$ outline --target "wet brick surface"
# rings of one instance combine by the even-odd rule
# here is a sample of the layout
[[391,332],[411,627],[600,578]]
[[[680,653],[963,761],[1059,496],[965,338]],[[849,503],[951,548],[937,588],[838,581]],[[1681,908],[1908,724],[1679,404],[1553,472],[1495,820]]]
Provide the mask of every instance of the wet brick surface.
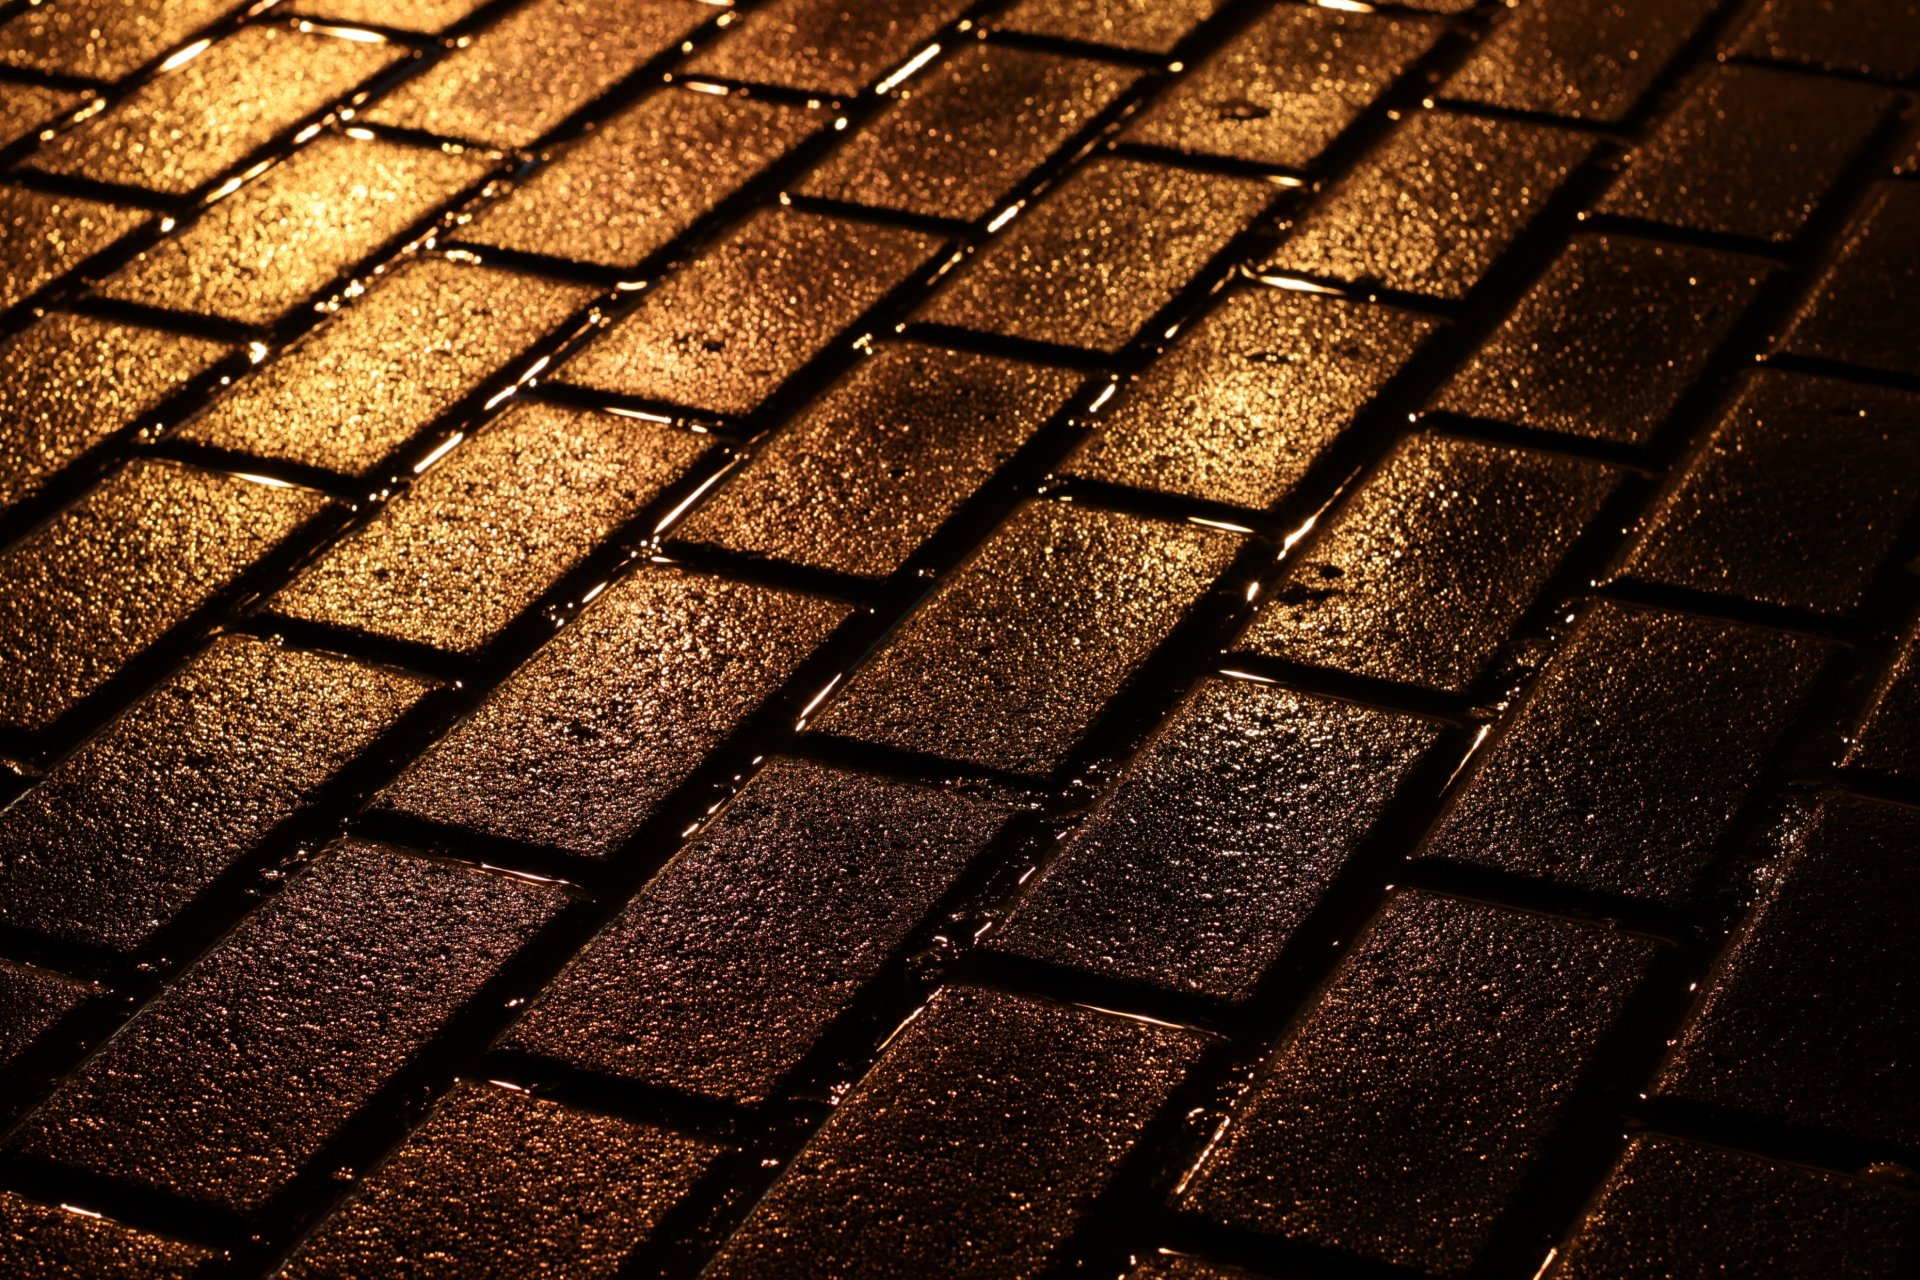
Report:
[[1911,0],[950,0],[864,5],[838,0],[12,0],[0,13],[0,1274],[25,1280],[368,1280],[372,1277],[1125,1276],[1145,1280],[1583,1280],[1728,1276],[1901,1280],[1920,1271],[1920,1124],[1911,915],[1920,846],[1920,332],[1914,311],[1920,10]]

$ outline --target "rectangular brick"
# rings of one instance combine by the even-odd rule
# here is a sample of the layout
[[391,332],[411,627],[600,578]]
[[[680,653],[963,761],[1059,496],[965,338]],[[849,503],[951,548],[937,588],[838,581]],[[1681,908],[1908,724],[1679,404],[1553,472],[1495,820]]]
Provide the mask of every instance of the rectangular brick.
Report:
[[1762,373],[1715,430],[1656,508],[1640,541],[1622,562],[1623,575],[1809,610],[1842,613],[1860,608],[1877,571],[1897,548],[1904,526],[1920,503],[1920,396],[1832,379]]
[[1577,237],[1431,404],[1441,410],[1632,445],[1645,445],[1701,371],[1756,293],[1769,268],[1762,260],[1611,236]]
[[615,584],[385,792],[380,803],[388,808],[505,837],[550,845],[591,856],[608,853],[749,714],[780,686],[846,615],[844,606],[666,567],[645,567]]
[[970,41],[953,55],[912,79],[910,90],[840,145],[798,187],[803,193],[887,208],[972,221],[995,211],[1015,186],[1135,83],[1139,73],[1107,64]]
[[472,653],[533,602],[564,573],[651,503],[707,449],[700,437],[615,416],[523,403],[435,464],[268,603],[284,615]]
[[1903,641],[1847,748],[1843,763],[1849,767],[1880,771],[1910,777],[1920,773],[1920,632],[1913,632]]
[[51,724],[133,658],[208,602],[326,505],[315,492],[156,461],[135,461],[0,556],[0,703],[0,721],[35,730]]
[[1860,4],[1849,0],[1767,0],[1739,32],[1731,47],[1734,54],[1810,64],[1827,69],[1904,80],[1920,72],[1920,5],[1908,0],[1883,0]]
[[1737,1275],[1754,1280],[1792,1280],[1813,1276],[1896,1276],[1920,1248],[1920,1197],[1888,1181],[1871,1181],[1800,1167],[1660,1135],[1635,1136],[1544,1280],[1615,1280],[1623,1276],[1707,1277]]
[[1779,243],[1791,242],[1854,156],[1897,104],[1895,95],[1869,86],[1751,66],[1717,65],[1703,72],[1679,107],[1666,117],[1656,134],[1635,153],[1600,205],[1600,211]]
[[1465,782],[1422,855],[1530,875],[1565,885],[1678,905],[1689,898],[1774,748],[1794,722],[1830,649],[1812,639],[1698,617],[1663,615],[1601,604],[1586,615]]
[[945,26],[968,8],[967,0],[925,0],[909,5],[873,5],[834,0],[772,0],[745,15],[727,34],[694,55],[684,68],[692,74],[795,87],[845,97],[855,95],[916,54]]
[[1248,288],[1227,295],[1224,301],[1177,337],[1172,347],[1125,389],[1064,469],[1071,475],[1261,509],[1287,496],[1320,455],[1438,325],[1409,313],[1279,289]]
[[86,984],[49,971],[9,961],[0,961],[0,1069],[7,1069],[48,1030],[97,992]]
[[709,19],[712,11],[684,0],[625,0],[617,6],[598,5],[589,0],[533,0],[498,19],[440,61],[380,99],[364,115],[372,122],[417,129],[441,136],[521,148],[530,147],[560,123]]
[[1913,251],[1920,242],[1920,183],[1888,183],[1874,196],[1780,346],[1788,352],[1835,360],[1920,378],[1920,322],[1912,302],[1920,290],[1920,256]]
[[422,681],[320,653],[299,652],[242,637],[226,636],[61,763],[0,816],[0,922],[118,951],[137,948],[267,834],[317,795],[334,773],[365,750],[426,691]]
[[1576,1089],[1655,955],[1655,944],[1617,931],[1413,892],[1393,896],[1271,1058],[1190,1183],[1181,1205],[1226,1223],[1443,1275],[1459,1275],[1475,1265],[1526,1178],[1567,1113]]
[[1058,765],[1086,731],[1091,720],[1227,567],[1240,542],[1234,535],[1193,524],[1150,521],[1070,503],[1039,501],[1022,508],[892,638],[817,720],[826,731],[1012,771],[1044,773]]
[[101,295],[144,305],[198,312],[249,325],[268,326],[366,261],[465,190],[481,182],[496,165],[478,152],[453,153],[326,133],[294,153],[289,159],[215,204],[189,226],[158,242],[97,287]]
[[0,186],[0,231],[8,250],[0,259],[0,310],[10,309],[153,218],[147,211],[70,196],[49,194],[20,187]]
[[1080,168],[992,242],[918,315],[922,319],[1028,339],[1112,350],[1122,347],[1271,201],[1277,189],[1260,180],[1203,175],[1125,159],[1099,158]]
[[203,186],[300,121],[348,96],[357,85],[398,62],[405,54],[392,45],[273,26],[247,26],[222,39],[36,151],[27,163],[37,170],[144,187],[169,194],[185,194]]
[[1920,898],[1920,816],[1908,809],[1842,796],[1800,817],[1786,839],[1786,858],[1767,875],[1762,899],[1730,949],[1723,954],[1659,1077],[1656,1092],[1870,1141],[1920,1144],[1920,1026],[1912,1016],[1916,977],[1911,942],[1912,905]]
[[0,365],[13,373],[0,387],[0,505],[19,501],[69,464],[140,421],[170,395],[229,353],[225,344],[56,311],[0,345]]
[[1248,997],[1393,795],[1398,784],[1435,736],[1435,726],[1407,717],[1237,680],[1211,680],[1182,707],[1029,887],[991,943],[997,949],[1172,989],[1236,999]]
[[1427,23],[1347,14],[1310,6],[1277,6],[1159,93],[1128,134],[1141,142],[1295,169],[1306,169],[1439,35],[1441,28]]
[[1205,1041],[1190,1031],[997,993],[953,988],[941,991],[832,1114],[704,1274],[716,1280],[808,1274],[852,1279],[909,1275],[1032,1275],[1041,1273],[1121,1159],[1191,1067]]
[[1165,54],[1219,7],[1223,0],[1017,0],[989,21],[997,29],[1125,47]]
[[717,1154],[714,1144],[613,1117],[569,1108],[500,1085],[461,1082],[454,1087],[402,1146],[358,1185],[353,1197],[311,1236],[277,1276],[285,1280],[376,1274],[397,1280],[458,1275],[559,1275],[610,1278]]
[[184,440],[358,475],[370,470],[597,296],[591,289],[429,257],[409,261],[381,279],[316,330],[238,383],[177,433]]
[[22,9],[0,29],[0,63],[38,71],[115,81],[188,40],[195,32],[245,6],[242,0],[61,0],[56,4],[42,4]]
[[123,1181],[247,1212],[259,1209],[549,920],[565,900],[560,891],[522,879],[408,856],[377,845],[336,845],[176,980],[14,1132],[12,1148]]
[[11,1191],[0,1191],[0,1269],[17,1277],[75,1277],[85,1275],[110,1275],[128,1280],[185,1280],[203,1273],[202,1268],[219,1256],[198,1246],[163,1238],[110,1220],[91,1210],[35,1203]]
[[982,801],[800,762],[778,761],[758,775],[696,842],[677,856],[536,1002],[507,1040],[510,1046],[656,1085],[754,1102],[763,1100],[873,977],[972,857],[986,845],[1007,815]]
[[560,376],[567,382],[729,414],[746,414],[931,257],[939,242],[920,233],[853,223],[789,209],[771,208],[758,212],[646,296],[638,309],[565,366]]
[[891,574],[1059,408],[1078,382],[1076,375],[1003,360],[904,344],[884,345],[753,454],[742,469],[673,531],[676,537],[848,574],[881,577]]
[[1424,110],[1413,113],[1349,175],[1333,184],[1290,231],[1267,266],[1271,270],[1455,299],[1465,297],[1538,213],[1591,149],[1587,137],[1539,125],[1497,121]]
[[508,196],[483,209],[459,236],[474,243],[616,267],[632,267],[669,244],[710,210],[827,122],[820,113],[736,95],[721,96],[666,88],[646,96],[567,148],[553,161],[515,184]]
[[1475,53],[1444,86],[1445,95],[1509,109],[1615,122],[1628,115],[1691,35],[1718,5],[1713,0],[1553,0],[1517,6],[1476,48]]
[[1600,464],[1443,436],[1417,435],[1403,440],[1308,545],[1265,603],[1243,642],[1249,650],[1359,674],[1462,692],[1471,689],[1610,493],[1618,473]]
[[293,2],[276,6],[275,13],[284,12],[339,23],[383,26],[427,33],[438,33],[469,17],[489,0],[409,0],[403,5],[396,6],[392,0],[293,0]]
[[90,100],[91,95],[85,92],[30,84],[0,83],[0,146],[9,145],[56,117],[75,111]]

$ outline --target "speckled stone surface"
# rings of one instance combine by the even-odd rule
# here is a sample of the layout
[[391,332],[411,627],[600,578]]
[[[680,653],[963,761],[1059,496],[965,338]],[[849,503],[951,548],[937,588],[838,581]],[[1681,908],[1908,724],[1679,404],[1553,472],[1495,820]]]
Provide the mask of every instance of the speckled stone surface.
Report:
[[188,1280],[214,1255],[207,1249],[157,1236],[111,1221],[91,1211],[35,1202],[10,1191],[0,1192],[0,1263],[21,1280],[49,1280],[78,1275],[110,1275],[119,1280]]
[[843,97],[855,95],[919,52],[940,29],[968,8],[963,0],[927,0],[911,5],[846,5],[830,0],[771,0],[745,16],[713,44],[697,52],[685,67],[690,74],[785,86]]
[[239,0],[65,0],[55,7],[37,6],[16,12],[0,30],[0,61],[10,66],[71,75],[115,79],[193,39],[195,33],[244,7]]
[[1834,263],[1781,344],[1785,351],[1920,378],[1920,327],[1911,304],[1920,285],[1920,266],[1910,249],[1920,238],[1920,184],[1890,183],[1878,190],[1858,218]]
[[139,209],[71,196],[61,196],[21,187],[0,186],[0,228],[4,229],[9,250],[0,269],[0,306],[13,307],[153,218]]
[[1016,32],[1078,40],[1162,53],[1170,51],[1181,39],[1219,7],[1220,0],[1019,0],[994,18],[993,26]]
[[1711,0],[1563,0],[1554,4],[1518,6],[1479,47],[1461,71],[1444,84],[1443,94],[1512,110],[1607,121],[1620,119],[1643,97],[1684,42],[1715,8]]

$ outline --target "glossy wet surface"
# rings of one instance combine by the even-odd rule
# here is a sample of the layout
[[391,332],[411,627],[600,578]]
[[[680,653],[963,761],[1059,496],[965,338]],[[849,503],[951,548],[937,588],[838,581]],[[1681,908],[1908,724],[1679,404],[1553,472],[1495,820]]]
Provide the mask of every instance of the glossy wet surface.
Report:
[[1290,1280],[1906,1277],[1920,1272],[1920,965],[1911,938],[1920,867],[1920,15],[1912,0],[913,0],[0,0],[0,1276],[175,1280],[936,1276]]

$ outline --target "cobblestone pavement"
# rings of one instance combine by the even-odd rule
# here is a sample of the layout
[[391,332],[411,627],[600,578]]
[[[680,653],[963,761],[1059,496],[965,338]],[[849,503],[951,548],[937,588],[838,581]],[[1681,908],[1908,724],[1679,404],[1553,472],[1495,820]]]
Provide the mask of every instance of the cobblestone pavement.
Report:
[[1920,1274],[1920,519],[1920,5],[1902,0],[1412,0],[1395,5],[1238,0],[737,0],[0,0],[0,801],[0,1274],[23,1277],[937,1276],[1322,1277],[1876,1277]]

